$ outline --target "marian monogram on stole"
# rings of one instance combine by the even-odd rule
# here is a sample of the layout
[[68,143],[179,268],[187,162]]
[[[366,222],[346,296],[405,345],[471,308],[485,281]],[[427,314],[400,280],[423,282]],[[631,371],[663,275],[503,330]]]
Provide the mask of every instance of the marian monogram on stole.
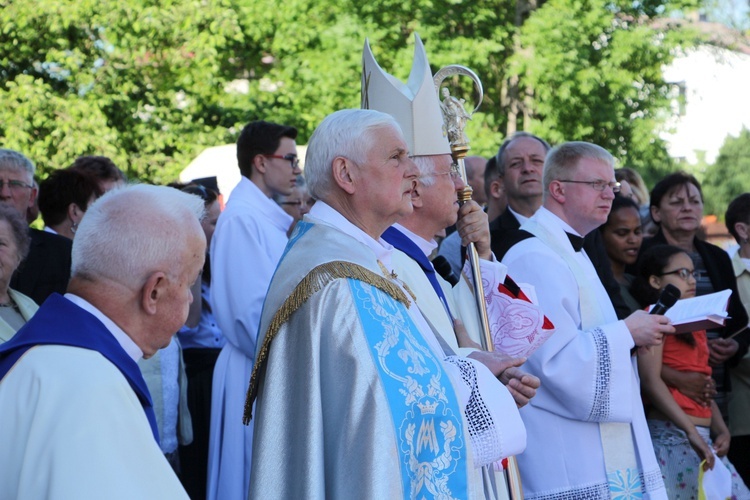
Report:
[[421,336],[403,304],[396,301],[378,289],[361,281],[349,279],[354,301],[389,403],[396,436],[399,441],[404,498],[461,498],[467,494],[467,455],[460,410],[455,393],[441,363]]

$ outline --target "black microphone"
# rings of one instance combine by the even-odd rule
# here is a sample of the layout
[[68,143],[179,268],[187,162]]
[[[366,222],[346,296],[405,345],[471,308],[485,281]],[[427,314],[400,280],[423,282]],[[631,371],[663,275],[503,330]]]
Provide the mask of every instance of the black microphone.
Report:
[[456,275],[447,259],[441,255],[437,255],[432,261],[433,267],[434,265],[436,271],[447,281],[453,286],[459,283],[459,279],[457,275]]
[[657,302],[650,310],[650,314],[657,314],[662,315],[677,302],[681,295],[680,290],[675,286],[669,283],[661,292]]

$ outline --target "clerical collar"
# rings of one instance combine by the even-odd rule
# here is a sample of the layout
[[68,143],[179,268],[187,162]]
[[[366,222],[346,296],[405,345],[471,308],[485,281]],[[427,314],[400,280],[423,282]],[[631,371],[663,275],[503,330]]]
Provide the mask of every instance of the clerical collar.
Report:
[[92,304],[79,296],[71,293],[67,293],[63,296],[74,304],[95,316],[98,320],[102,322],[107,329],[115,338],[131,359],[137,362],[143,357],[143,352],[131,338],[124,331]]
[[438,247],[438,243],[434,240],[428,241],[423,238],[400,224],[396,223],[393,226],[405,235],[415,244],[420,248],[425,255],[429,257],[434,251]]
[[335,228],[348,235],[354,238],[372,250],[377,258],[389,271],[393,271],[392,258],[394,247],[381,238],[377,240],[374,239],[360,228],[352,223],[332,207],[319,199],[313,206],[309,213],[309,216]]

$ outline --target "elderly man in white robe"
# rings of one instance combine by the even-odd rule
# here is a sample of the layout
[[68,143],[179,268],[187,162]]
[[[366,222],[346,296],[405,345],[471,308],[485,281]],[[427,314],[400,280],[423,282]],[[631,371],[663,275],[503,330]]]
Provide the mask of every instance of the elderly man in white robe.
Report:
[[[499,295],[498,287],[506,280],[506,267],[495,260],[490,250],[489,226],[487,216],[475,201],[468,201],[459,208],[457,195],[466,187],[456,166],[453,162],[450,146],[445,136],[439,101],[423,44],[415,34],[415,57],[408,83],[404,84],[382,70],[375,60],[366,41],[363,54],[362,101],[370,109],[381,110],[394,116],[405,133],[406,142],[419,173],[412,195],[413,211],[384,232],[383,238],[400,251],[393,255],[395,271],[416,295],[416,305],[440,337],[446,351],[470,357],[487,365],[493,372],[498,373],[519,406],[524,406],[535,393],[540,380],[517,369],[526,359],[522,357],[511,358],[500,351],[484,352],[479,349],[481,332],[476,302],[471,286],[462,278],[454,288],[436,272],[429,259],[438,247],[433,235],[458,222],[456,234],[465,244],[474,243],[478,251],[486,300],[493,315],[489,320],[494,327],[503,323],[506,303],[494,300]],[[507,492],[502,475],[486,474],[486,498],[506,498]],[[524,436],[526,430],[498,423],[503,429],[503,436]],[[505,412],[514,414],[516,409],[511,406]]]
[[618,184],[615,180],[612,156],[603,148],[589,143],[571,142],[552,148],[545,161],[543,177],[544,193],[543,206],[521,227],[529,236],[512,247],[503,259],[513,277],[535,286],[540,305],[555,325],[555,334],[528,359],[524,368],[541,379],[541,386],[531,404],[520,410],[529,435],[527,450],[518,457],[526,499],[559,499],[576,498],[599,499],[666,499],[666,494],[645,421],[633,350],[659,344],[664,334],[674,333],[674,329],[666,317],[638,311],[620,322],[589,258],[582,249],[583,236],[606,221]]
[[141,185],[108,192],[90,207],[77,232],[72,251],[72,277],[66,295],[52,294],[16,336],[0,348],[0,497],[19,499],[188,499],[187,495],[158,446],[159,439],[152,398],[136,363],[141,357],[149,358],[166,345],[187,318],[192,283],[199,277],[203,266],[206,242],[199,221],[203,211],[203,200],[171,188]]
[[[381,239],[382,231],[412,211],[411,196],[417,172],[397,123],[389,115],[369,110],[341,110],[327,117],[311,137],[305,161],[310,193],[319,200],[296,228],[270,286],[261,321],[259,349],[246,405],[247,418],[257,394],[250,496],[254,498],[483,498],[480,467],[523,448],[523,441],[501,448],[495,421],[521,425],[515,415],[502,412],[511,397],[489,369],[471,360],[445,355],[436,336],[414,303],[414,296],[393,271],[393,248]],[[506,399],[486,396],[504,393]]]

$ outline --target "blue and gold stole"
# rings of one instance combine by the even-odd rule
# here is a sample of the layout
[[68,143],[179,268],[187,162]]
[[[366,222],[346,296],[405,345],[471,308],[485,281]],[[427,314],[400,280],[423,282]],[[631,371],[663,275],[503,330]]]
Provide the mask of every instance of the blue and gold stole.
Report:
[[464,437],[461,414],[456,395],[440,360],[436,357],[410,317],[405,306],[375,286],[350,278],[349,284],[354,302],[389,404],[400,456],[404,498],[466,498],[468,487],[467,443]]

